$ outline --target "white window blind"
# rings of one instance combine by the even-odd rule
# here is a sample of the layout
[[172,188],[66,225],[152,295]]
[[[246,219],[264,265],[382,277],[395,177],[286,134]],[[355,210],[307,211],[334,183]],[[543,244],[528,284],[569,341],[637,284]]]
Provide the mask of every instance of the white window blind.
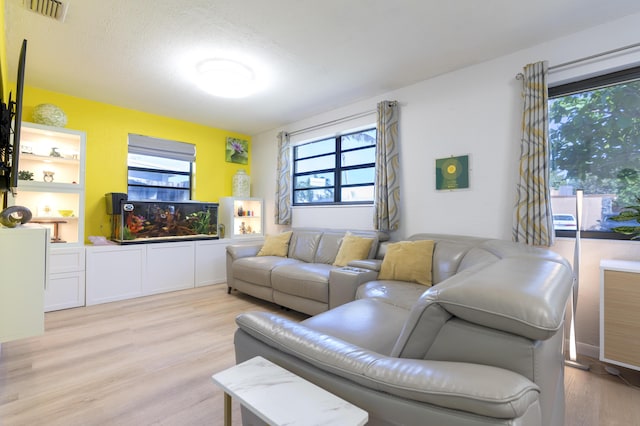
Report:
[[128,152],[134,154],[139,154],[151,156],[161,157],[191,162],[195,162],[195,156],[196,152],[195,145],[187,143],[135,134],[128,134]]

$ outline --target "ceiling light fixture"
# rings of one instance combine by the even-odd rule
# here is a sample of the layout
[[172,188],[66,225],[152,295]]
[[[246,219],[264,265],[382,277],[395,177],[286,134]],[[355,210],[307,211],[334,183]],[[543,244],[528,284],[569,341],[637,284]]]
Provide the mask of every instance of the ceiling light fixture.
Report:
[[196,68],[197,72],[198,85],[207,92],[215,96],[230,98],[238,98],[245,97],[256,91],[258,87],[254,71],[249,67],[239,62],[227,59],[216,58],[205,60],[197,64]]

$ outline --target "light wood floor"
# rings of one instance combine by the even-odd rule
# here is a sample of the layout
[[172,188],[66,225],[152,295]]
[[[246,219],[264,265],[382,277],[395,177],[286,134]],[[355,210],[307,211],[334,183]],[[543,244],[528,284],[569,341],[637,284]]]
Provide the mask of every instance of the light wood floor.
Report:
[[[211,374],[234,365],[232,337],[235,327],[234,319],[238,312],[256,309],[275,311],[294,319],[301,319],[306,316],[239,294],[226,295],[226,285],[212,286],[100,305],[55,312],[46,314],[46,331],[43,336],[3,343],[0,359],[0,426],[27,425],[223,425],[223,394],[210,379]],[[595,360],[589,360],[593,367],[589,373],[567,367],[565,385],[567,393],[567,425],[640,425],[640,390],[626,385],[618,378],[607,374]],[[623,375],[638,384],[640,380],[637,374],[624,370]],[[240,424],[238,403],[234,402],[234,425]]]

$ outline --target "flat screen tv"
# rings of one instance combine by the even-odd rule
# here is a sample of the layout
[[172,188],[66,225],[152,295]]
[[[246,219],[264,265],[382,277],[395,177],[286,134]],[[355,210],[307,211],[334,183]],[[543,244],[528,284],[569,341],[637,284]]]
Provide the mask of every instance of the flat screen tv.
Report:
[[[11,92],[7,103],[2,102],[0,108],[0,193],[14,192],[18,184],[18,165],[20,146],[20,131],[22,119],[22,107],[26,58],[27,40],[23,40],[19,58],[16,85],[16,93],[15,100],[12,100]],[[3,208],[7,207],[7,197],[5,194],[3,202]]]

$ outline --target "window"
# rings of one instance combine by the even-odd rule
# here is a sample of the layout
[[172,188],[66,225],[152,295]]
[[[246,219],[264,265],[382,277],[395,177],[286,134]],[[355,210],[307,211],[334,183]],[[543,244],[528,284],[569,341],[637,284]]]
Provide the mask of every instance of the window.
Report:
[[192,177],[192,165],[195,158],[195,147],[190,144],[129,134],[128,168],[128,199],[135,200],[186,201],[191,199]]
[[640,226],[636,223],[617,222],[610,219],[626,206],[637,204],[636,197],[640,196],[640,66],[630,69],[549,88],[550,178],[554,224],[557,236],[575,236],[565,218],[575,216],[575,189],[584,189],[583,216],[581,222],[581,228],[585,237],[626,239],[630,238],[612,230],[618,226]]
[[366,130],[311,142],[294,147],[293,205],[325,204],[373,204],[375,177],[376,128]]

